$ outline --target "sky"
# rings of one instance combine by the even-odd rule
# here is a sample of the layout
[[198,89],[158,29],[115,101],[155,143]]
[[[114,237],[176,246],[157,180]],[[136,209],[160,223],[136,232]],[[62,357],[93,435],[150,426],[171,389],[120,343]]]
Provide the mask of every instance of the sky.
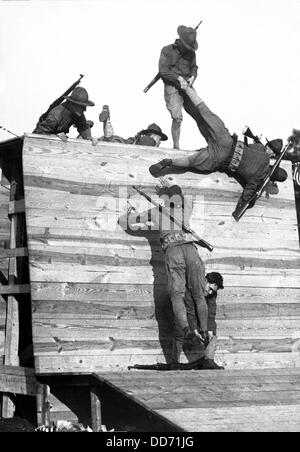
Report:
[[[171,148],[171,119],[165,105],[161,80],[146,94],[142,91],[158,71],[158,60],[162,47],[175,41],[179,24],[194,27],[202,20],[198,33],[197,63],[199,68],[194,87],[213,112],[221,117],[230,131],[240,135],[246,124],[258,135],[268,139],[279,138],[287,139],[293,128],[300,128],[299,97],[300,81],[300,0],[138,0],[52,1],[0,1],[0,125],[17,134],[32,132],[39,117],[57,97],[61,94],[83,73],[82,85],[97,106],[88,108],[86,116],[95,122],[92,133],[96,137],[102,136],[102,124],[97,120],[104,104],[109,104],[115,133],[127,138],[155,121],[170,138],[162,146]],[[181,149],[194,150],[206,145],[193,120],[184,112],[180,145]],[[9,139],[10,135],[0,129],[0,140]],[[77,136],[76,129],[70,129],[70,136]]]

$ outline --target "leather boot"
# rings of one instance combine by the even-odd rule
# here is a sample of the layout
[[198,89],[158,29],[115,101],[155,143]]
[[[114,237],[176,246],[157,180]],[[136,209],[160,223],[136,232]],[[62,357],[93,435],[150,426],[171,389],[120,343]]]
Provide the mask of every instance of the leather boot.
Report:
[[164,159],[159,162],[149,167],[149,171],[153,177],[158,177],[163,169],[172,165],[172,160],[170,159]]
[[101,122],[105,122],[109,117],[110,119],[110,114],[108,105],[103,105],[103,107],[102,111],[99,115],[99,121]]

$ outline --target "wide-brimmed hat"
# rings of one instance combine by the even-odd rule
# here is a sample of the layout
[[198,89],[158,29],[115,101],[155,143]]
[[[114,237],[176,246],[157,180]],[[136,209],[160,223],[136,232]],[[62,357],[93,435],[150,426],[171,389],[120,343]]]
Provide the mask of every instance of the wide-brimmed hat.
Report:
[[63,96],[65,99],[71,102],[79,105],[88,106],[92,106],[96,105],[92,101],[88,99],[88,94],[85,88],[81,87],[76,87],[72,92],[70,96]]
[[197,33],[195,29],[191,27],[187,27],[183,25],[181,25],[177,28],[177,32],[181,41],[185,47],[186,47],[190,50],[197,50],[198,46],[197,39],[196,41]]
[[155,134],[160,136],[162,141],[164,141],[168,140],[168,138],[162,131],[162,130],[157,124],[153,123],[147,127],[147,129],[141,131],[140,134],[148,135],[151,134]]

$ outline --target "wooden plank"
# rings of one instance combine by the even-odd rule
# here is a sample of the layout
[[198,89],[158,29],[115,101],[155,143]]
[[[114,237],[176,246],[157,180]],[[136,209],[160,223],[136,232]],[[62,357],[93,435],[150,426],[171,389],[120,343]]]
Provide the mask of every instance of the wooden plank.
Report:
[[19,199],[21,200],[11,201],[9,202],[8,207],[8,215],[11,215],[25,212],[25,203],[24,199]]
[[[7,307],[6,330],[4,356],[4,365],[18,365],[19,363],[18,353],[19,341],[19,314],[18,303],[14,296],[9,295],[7,299]],[[13,417],[15,410],[15,404],[10,395],[4,394],[2,401],[2,416],[5,418]],[[17,247],[18,224],[19,220],[17,215],[12,215],[11,218],[10,241],[10,248],[13,249]],[[8,264],[8,285],[13,285],[15,282],[18,275],[17,272],[17,266],[16,257],[10,257]],[[12,168],[12,177],[10,191],[10,201],[14,201],[17,190],[17,168]]]
[[[77,315],[82,318],[117,319],[150,319],[158,316],[157,310],[152,299],[149,303],[138,303],[127,301],[118,301],[113,302],[105,300],[103,301],[76,301],[72,300],[36,300],[32,302],[35,319],[46,317],[46,314],[53,318],[63,315],[65,319],[73,315]],[[258,305],[254,303],[225,304],[219,303],[217,310],[217,319],[244,319],[264,317],[264,318],[275,317],[300,317],[300,303],[266,303],[262,305]]]
[[[130,302],[136,305],[134,307],[153,306],[154,292],[157,297],[161,297],[166,294],[166,285],[155,285],[155,291],[152,284],[100,284],[65,283],[32,282],[32,299],[39,301],[68,301],[96,302],[108,304],[116,303],[121,305],[130,306]],[[258,308],[265,304],[270,304],[270,299],[273,304],[290,304],[294,305],[299,302],[299,289],[279,288],[270,288],[226,287],[225,291],[220,291],[218,295],[218,306],[225,305],[237,305],[237,310],[239,310],[239,305],[255,304]],[[66,303],[66,313],[68,308],[68,303]]]
[[178,424],[189,431],[248,431],[253,426],[253,431],[271,431],[273,426],[273,431],[280,431],[289,430],[289,425],[291,425],[290,431],[299,431],[299,424],[300,405],[294,405],[282,404],[279,411],[278,406],[255,406],[241,407],[200,409],[186,408],[182,410],[158,410],[158,413],[167,419]]
[[[31,263],[30,268],[31,279],[37,282],[59,282],[103,284],[133,284],[137,281],[143,281],[144,284],[167,284],[166,274],[162,273],[163,267],[157,270],[157,274],[153,275],[153,270],[147,266],[111,266],[70,264],[67,266],[63,264],[59,264]],[[246,287],[265,287],[268,283],[270,287],[284,287],[299,288],[300,275],[300,271],[290,270],[286,270],[270,271],[266,274],[257,273],[255,271],[243,274],[232,271],[226,271],[218,266],[214,266],[214,271],[220,271],[226,279],[227,286],[236,287],[240,284]]]
[[101,403],[97,393],[97,389],[95,388],[91,388],[90,392],[91,406],[91,410],[92,428],[93,432],[100,432],[102,427]]
[[[125,370],[129,366],[136,364],[154,364],[158,362],[165,362],[165,359],[171,359],[170,355],[165,357],[162,352],[159,354],[147,355],[143,354],[139,355],[137,361],[137,356],[133,354],[126,355],[122,354],[118,355],[102,356],[100,360],[98,355],[92,355],[88,356],[85,354],[62,355],[58,353],[53,356],[43,356],[35,355],[35,365],[36,373],[53,373],[58,374],[64,372],[93,372],[100,373],[106,371],[119,370]],[[299,354],[287,353],[243,353],[239,354],[216,354],[216,361],[217,363],[233,370],[239,369],[248,370],[255,370],[258,368],[276,368],[280,369],[284,367],[291,370],[295,367],[300,367],[300,361]]]
[[0,258],[23,257],[29,256],[28,255],[28,248],[26,247],[20,247],[22,248],[8,249],[0,249]]
[[30,293],[30,284],[12,284],[14,285],[10,285],[4,286],[5,285],[0,285],[0,294],[3,295],[10,295],[23,294]]
[[[65,340],[56,336],[49,338],[36,338],[35,345],[35,353],[41,355],[55,355],[59,353],[62,355],[70,355],[77,352],[82,354],[91,355],[108,356],[121,353],[138,355],[143,354],[147,355],[158,354],[163,346],[165,352],[172,353],[172,336],[171,332],[169,336],[159,340],[143,339],[116,339],[111,336],[100,339],[91,338],[85,340],[81,339]],[[217,350],[218,354],[231,353],[251,353],[293,353],[296,347],[300,349],[300,340],[295,338],[276,338],[268,339],[264,338],[256,339],[244,339],[232,337],[230,338],[219,338],[217,346]],[[199,344],[194,343],[194,354],[199,348]]]

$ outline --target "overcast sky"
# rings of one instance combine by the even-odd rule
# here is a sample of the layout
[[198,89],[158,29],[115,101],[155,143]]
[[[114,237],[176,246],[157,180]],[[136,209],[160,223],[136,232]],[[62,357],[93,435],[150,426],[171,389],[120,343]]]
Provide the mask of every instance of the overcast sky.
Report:
[[[109,104],[115,133],[127,137],[155,121],[170,138],[163,146],[172,147],[170,131],[171,120],[163,99],[163,85],[161,80],[145,95],[143,89],[157,73],[159,56],[161,48],[177,39],[177,25],[195,26],[202,18],[203,22],[198,31],[197,63],[200,69],[194,87],[211,109],[221,117],[231,132],[241,133],[247,123],[255,133],[271,139],[281,137],[285,140],[293,128],[300,128],[299,100],[300,78],[300,0],[136,0],[52,1],[0,1],[0,124],[18,134],[32,131],[40,114],[83,73],[81,85],[87,89],[96,106],[88,109],[87,118],[95,121],[93,135],[99,137],[102,131],[98,116],[103,104]],[[181,149],[196,149],[205,144],[193,120],[184,114]],[[11,137],[0,130],[0,140]],[[71,129],[70,136],[76,136],[76,131]]]

